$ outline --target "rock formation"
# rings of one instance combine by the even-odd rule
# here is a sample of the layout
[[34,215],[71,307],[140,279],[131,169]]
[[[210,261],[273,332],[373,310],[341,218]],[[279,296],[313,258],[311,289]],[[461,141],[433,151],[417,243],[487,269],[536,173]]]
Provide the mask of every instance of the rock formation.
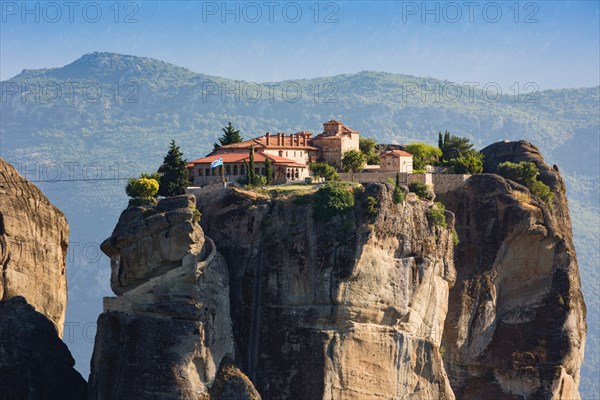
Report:
[[0,158],[0,264],[2,268],[0,283],[0,400],[29,399],[42,400],[65,399],[79,400],[86,397],[86,383],[73,367],[75,363],[65,344],[61,341],[67,296],[65,262],[68,237],[68,225],[62,213],[52,205],[39,189],[21,177],[13,167]]
[[[585,306],[581,292],[564,185],[556,167],[547,167],[536,148],[527,142],[503,142],[484,148],[486,173],[472,176],[461,187],[438,196],[449,211],[433,219],[434,202],[418,199],[411,192],[401,204],[393,203],[390,184],[373,184],[353,189],[354,206],[330,218],[319,218],[321,205],[314,194],[291,195],[280,192],[248,191],[240,188],[206,189],[196,199],[184,195],[160,201],[155,207],[131,207],[124,211],[111,237],[101,247],[111,257],[111,286],[118,297],[105,299],[105,312],[100,316],[90,379],[90,399],[143,399],[268,400],[471,399],[577,399],[580,368],[585,340]],[[539,167],[541,180],[554,192],[550,205],[531,195],[527,188],[493,174],[501,161],[532,161]]]
[[67,287],[65,269],[69,230],[67,222],[62,212],[52,205],[39,189],[20,176],[12,166],[0,159],[0,264],[2,268],[2,277],[0,281],[0,300],[7,300],[16,296],[22,296],[39,312],[45,315],[54,325],[61,338],[62,336],[67,300]]
[[[101,248],[111,259],[111,285],[118,298],[105,298],[104,311],[99,318],[90,378],[90,399],[107,400],[130,399],[220,399],[217,395],[211,396],[208,389],[214,382],[223,359],[234,357],[234,345],[229,314],[229,294],[227,266],[211,240],[205,237],[197,221],[199,215],[195,209],[194,196],[178,196],[162,200],[154,207],[131,207],[124,211],[111,237],[102,244]],[[230,371],[217,380],[219,387],[228,392],[237,390],[241,398],[253,399],[251,390],[242,390],[240,385],[222,379],[243,379],[243,374]]]
[[[352,212],[328,222],[315,221],[312,214],[314,208],[301,200],[274,199],[232,189],[217,191],[198,198],[198,206],[203,214],[202,225],[225,257],[229,266],[234,337],[239,350],[236,361],[249,376],[263,397],[270,399],[376,399],[409,398],[415,399],[454,398],[442,362],[439,347],[446,313],[448,290],[455,278],[451,229],[453,219],[448,215],[449,227],[430,226],[426,217],[429,204],[411,197],[405,204],[393,205],[390,186],[374,184],[366,187],[366,193],[357,196],[357,202]],[[366,196],[374,197],[380,206],[376,216],[370,216],[363,206]]]
[[486,172],[494,173],[500,161],[530,161],[535,163],[540,171],[540,179],[551,187],[554,197],[552,204],[546,204],[531,195],[525,187],[497,176],[487,174],[472,176],[462,188],[444,196],[444,203],[456,216],[456,227],[460,240],[456,253],[457,283],[451,291],[443,341],[445,351],[444,360],[456,398],[533,399],[578,399],[579,367],[582,361],[585,338],[585,306],[580,288],[579,274],[574,249],[564,185],[556,167],[548,168],[536,147],[526,142],[499,142],[484,149]]

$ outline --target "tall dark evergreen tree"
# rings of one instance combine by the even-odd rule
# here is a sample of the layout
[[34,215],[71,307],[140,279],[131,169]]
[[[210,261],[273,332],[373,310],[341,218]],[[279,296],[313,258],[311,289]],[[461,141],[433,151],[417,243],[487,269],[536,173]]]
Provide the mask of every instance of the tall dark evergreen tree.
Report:
[[256,182],[255,175],[254,154],[254,149],[253,145],[250,146],[249,155],[249,160],[247,168],[247,175],[248,185],[253,186],[254,186]]
[[444,134],[442,152],[442,160],[446,161],[450,159],[447,156],[447,147],[450,140],[451,135],[450,135],[449,131],[446,130]]
[[266,157],[265,164],[265,168],[266,182],[268,185],[272,184],[273,180],[273,166],[272,162],[270,158]]
[[240,130],[235,130],[230,121],[227,126],[228,127],[222,128],[223,134],[219,139],[219,144],[215,143],[213,147],[217,148],[221,146],[232,144],[239,143],[243,141],[243,139],[240,134]]
[[444,147],[444,142],[443,137],[441,131],[439,131],[438,136],[438,147],[443,153]]
[[159,171],[161,174],[159,184],[159,189],[158,194],[166,197],[184,194],[187,186],[189,186],[189,172],[187,166],[187,160],[183,159],[179,146],[178,147],[173,139],[172,141],[169,150]]

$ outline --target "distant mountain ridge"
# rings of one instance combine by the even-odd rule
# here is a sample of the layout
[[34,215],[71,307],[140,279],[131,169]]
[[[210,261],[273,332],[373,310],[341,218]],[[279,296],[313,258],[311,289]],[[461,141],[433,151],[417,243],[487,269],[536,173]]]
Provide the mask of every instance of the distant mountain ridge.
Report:
[[[100,242],[109,235],[113,223],[126,201],[123,186],[125,178],[156,168],[161,163],[171,137],[175,139],[188,159],[198,158],[209,151],[224,125],[230,120],[246,139],[270,132],[320,131],[322,122],[335,118],[356,130],[383,143],[400,144],[418,140],[436,143],[438,131],[448,130],[454,134],[468,137],[479,147],[503,139],[524,139],[538,145],[548,163],[557,163],[567,183],[585,296],[590,314],[596,312],[600,301],[594,289],[599,283],[598,267],[599,177],[600,87],[540,91],[530,96],[522,81],[518,99],[510,88],[502,88],[503,96],[496,100],[479,88],[433,79],[380,72],[364,72],[327,77],[266,83],[255,83],[210,76],[150,58],[99,52],[85,55],[64,67],[25,71],[1,83],[0,155],[20,170],[29,169],[24,175],[31,180],[44,180],[57,170],[45,166],[58,164],[63,182],[39,183],[43,191],[67,215],[72,229],[71,242]],[[72,302],[67,317],[76,320],[94,319],[100,309],[100,297],[109,291],[106,285],[107,261],[91,261],[76,255],[69,282]],[[591,385],[599,370],[600,359],[588,352],[582,370],[582,395],[586,395],[586,385]],[[79,337],[72,351],[84,376],[92,346]],[[590,317],[588,348],[599,349],[600,326]],[[80,162],[72,176],[85,180],[98,175],[115,180],[80,182],[69,180],[68,166]],[[457,100],[450,90],[460,91],[461,97]],[[435,87],[442,88],[442,94],[432,94]],[[61,92],[53,96],[52,88]],[[101,282],[98,287],[89,282]]]

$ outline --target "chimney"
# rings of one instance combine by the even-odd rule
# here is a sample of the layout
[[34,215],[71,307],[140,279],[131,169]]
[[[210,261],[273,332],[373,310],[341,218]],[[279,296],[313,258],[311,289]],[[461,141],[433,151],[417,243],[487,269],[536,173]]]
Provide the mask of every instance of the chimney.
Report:
[[270,134],[268,131],[265,135],[266,141],[266,146],[269,146],[270,144]]
[[277,144],[278,146],[282,146],[284,144],[280,143],[282,142],[281,138],[282,140],[282,135],[281,133],[277,133]]

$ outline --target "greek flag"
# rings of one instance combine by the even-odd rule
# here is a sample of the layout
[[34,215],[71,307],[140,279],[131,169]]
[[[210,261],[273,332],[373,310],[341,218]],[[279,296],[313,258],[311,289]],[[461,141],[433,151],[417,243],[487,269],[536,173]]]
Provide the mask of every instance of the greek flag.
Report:
[[215,168],[223,165],[223,160],[221,156],[220,158],[216,160],[211,163],[210,168]]

